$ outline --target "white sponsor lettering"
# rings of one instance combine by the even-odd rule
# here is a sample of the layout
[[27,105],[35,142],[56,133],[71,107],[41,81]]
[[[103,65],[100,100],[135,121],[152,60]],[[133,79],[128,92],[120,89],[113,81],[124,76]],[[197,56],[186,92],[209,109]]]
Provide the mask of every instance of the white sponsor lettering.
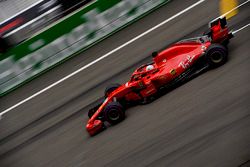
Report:
[[194,56],[190,56],[188,55],[185,60],[181,61],[178,66],[180,67],[180,66],[184,69],[188,69],[186,68],[190,67],[191,62],[192,63]]

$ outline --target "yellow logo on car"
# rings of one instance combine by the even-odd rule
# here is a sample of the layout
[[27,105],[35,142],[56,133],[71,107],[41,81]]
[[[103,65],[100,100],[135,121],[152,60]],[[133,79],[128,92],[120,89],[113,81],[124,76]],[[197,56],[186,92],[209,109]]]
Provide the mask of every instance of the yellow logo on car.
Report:
[[175,75],[176,74],[176,70],[175,69],[171,69],[170,72],[171,75]]

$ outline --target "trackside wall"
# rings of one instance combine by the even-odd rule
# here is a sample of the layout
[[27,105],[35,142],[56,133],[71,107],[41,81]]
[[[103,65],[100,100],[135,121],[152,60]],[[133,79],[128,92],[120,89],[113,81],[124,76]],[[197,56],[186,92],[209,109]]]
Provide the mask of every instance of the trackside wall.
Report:
[[14,89],[24,83],[32,79],[43,72],[53,67],[57,64],[78,53],[84,50],[110,35],[140,18],[154,9],[168,2],[170,0],[109,0],[107,4],[107,0],[98,0],[84,7],[57,23],[22,43],[9,50],[7,53],[0,55],[0,94],[1,96]]

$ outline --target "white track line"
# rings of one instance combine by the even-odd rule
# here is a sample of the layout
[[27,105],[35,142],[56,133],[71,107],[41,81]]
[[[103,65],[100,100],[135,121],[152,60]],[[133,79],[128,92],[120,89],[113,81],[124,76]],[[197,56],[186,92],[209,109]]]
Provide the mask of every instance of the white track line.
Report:
[[250,1],[250,0],[248,0],[244,2],[234,8],[220,16],[216,18],[212,21],[211,22],[215,21],[217,19],[225,17],[226,15],[230,13],[244,5]]
[[[114,53],[119,50],[132,43],[138,39],[148,34],[158,28],[169,22],[174,19],[188,11],[202,3],[206,1],[207,0],[201,0],[199,1],[185,9],[171,17],[162,22],[143,33],[127,42],[113,50],[100,57],[97,59],[82,67],[76,71],[70,74],[54,83],[36,93],[29,97],[21,101],[9,108],[5,110],[0,113],[0,119],[1,119],[3,115],[12,110],[16,108],[26,102],[32,99],[50,89],[56,86],[62,82],[68,79],[82,71],[93,65],[98,62]],[[222,17],[245,4],[249,2],[250,0],[248,0],[243,3],[239,5],[233,9],[219,17],[218,18]],[[233,32],[234,34],[240,31],[249,26],[249,24]]]
[[246,28],[249,26],[250,26],[250,23],[240,28],[239,29],[232,32],[233,34],[233,35]]
[[127,42],[113,50],[109,52],[95,60],[77,70],[61,79],[45,88],[36,93],[29,97],[21,101],[9,108],[0,113],[0,120],[2,116],[8,112],[16,108],[26,102],[32,99],[50,89],[54,87],[59,84],[75,75],[93,65],[98,62],[114,53],[130,44],[146,35],[160,27],[174,19],[188,11],[202,3],[206,1],[207,0],[199,0],[199,1],[195,3],[187,8],[183,10],[178,13],[167,19],[155,26],[141,34]]

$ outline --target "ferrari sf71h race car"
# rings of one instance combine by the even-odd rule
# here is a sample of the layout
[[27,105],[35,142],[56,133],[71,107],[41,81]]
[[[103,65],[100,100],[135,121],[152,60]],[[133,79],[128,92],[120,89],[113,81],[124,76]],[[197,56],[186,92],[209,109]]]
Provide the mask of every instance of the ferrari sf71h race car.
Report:
[[195,38],[183,40],[172,45],[168,48],[158,53],[156,52],[152,53],[153,62],[141,66],[134,71],[129,81],[122,85],[114,84],[106,88],[105,93],[105,100],[100,104],[89,110],[88,114],[89,118],[86,128],[89,134],[92,136],[96,134],[105,128],[104,122],[108,122],[108,124],[113,125],[122,121],[125,117],[125,109],[130,104],[146,104],[152,101],[155,97],[163,91],[187,80],[207,69],[215,68],[224,64],[227,60],[228,53],[227,46],[230,40],[233,36],[231,32],[229,32],[227,25],[226,18],[220,18],[209,23],[209,32],[203,34],[202,36]]

